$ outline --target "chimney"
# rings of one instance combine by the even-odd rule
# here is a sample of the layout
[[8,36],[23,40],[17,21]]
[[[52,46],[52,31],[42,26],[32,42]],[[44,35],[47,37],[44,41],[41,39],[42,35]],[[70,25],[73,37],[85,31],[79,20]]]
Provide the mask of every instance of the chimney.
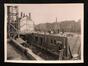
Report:
[[24,12],[23,17],[25,17],[25,13]]
[[56,18],[56,23],[57,21],[57,16]]
[[31,19],[31,13],[29,13],[29,19]]
[[21,19],[23,16],[23,12],[21,12],[21,17],[20,15]]

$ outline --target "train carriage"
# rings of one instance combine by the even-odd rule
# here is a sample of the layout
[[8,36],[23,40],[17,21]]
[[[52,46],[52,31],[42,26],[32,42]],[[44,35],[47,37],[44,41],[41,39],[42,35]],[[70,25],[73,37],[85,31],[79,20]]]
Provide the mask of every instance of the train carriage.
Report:
[[52,34],[48,34],[36,33],[32,33],[30,34],[26,34],[26,39],[28,43],[41,49],[48,51],[50,53],[59,57],[61,57],[61,59],[68,59],[72,57],[70,51],[70,49],[67,43],[67,37],[63,36],[56,35]]

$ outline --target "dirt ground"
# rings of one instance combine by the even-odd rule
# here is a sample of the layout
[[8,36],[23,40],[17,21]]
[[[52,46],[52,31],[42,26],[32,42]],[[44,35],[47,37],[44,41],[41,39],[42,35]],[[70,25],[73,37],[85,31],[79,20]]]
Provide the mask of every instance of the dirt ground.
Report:
[[21,51],[19,51],[10,44],[8,42],[7,47],[7,59],[10,60],[26,60],[28,59],[24,56],[25,55],[19,52]]

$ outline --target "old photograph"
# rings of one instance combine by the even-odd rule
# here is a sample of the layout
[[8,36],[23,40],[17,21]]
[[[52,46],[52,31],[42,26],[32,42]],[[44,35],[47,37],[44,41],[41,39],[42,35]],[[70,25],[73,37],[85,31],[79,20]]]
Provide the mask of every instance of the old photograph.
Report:
[[84,27],[84,4],[82,3],[73,3],[63,4],[57,3],[59,4],[4,4],[4,31],[4,41],[5,39],[4,46],[4,60],[5,62],[20,63],[83,63],[84,61],[84,49],[83,51],[84,45],[83,40],[84,34],[83,36],[84,30],[83,31]]

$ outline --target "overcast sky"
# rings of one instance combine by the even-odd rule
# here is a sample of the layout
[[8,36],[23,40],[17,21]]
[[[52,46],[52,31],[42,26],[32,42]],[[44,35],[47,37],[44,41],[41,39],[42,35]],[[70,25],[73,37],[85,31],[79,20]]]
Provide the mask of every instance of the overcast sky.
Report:
[[58,21],[71,20],[75,20],[76,21],[80,19],[83,20],[83,4],[21,4],[17,6],[19,6],[19,13],[22,12],[27,13],[25,14],[31,13],[32,20],[36,23],[35,24],[43,23],[50,22],[48,23],[53,22],[54,22],[57,16],[57,21],[60,22]]

